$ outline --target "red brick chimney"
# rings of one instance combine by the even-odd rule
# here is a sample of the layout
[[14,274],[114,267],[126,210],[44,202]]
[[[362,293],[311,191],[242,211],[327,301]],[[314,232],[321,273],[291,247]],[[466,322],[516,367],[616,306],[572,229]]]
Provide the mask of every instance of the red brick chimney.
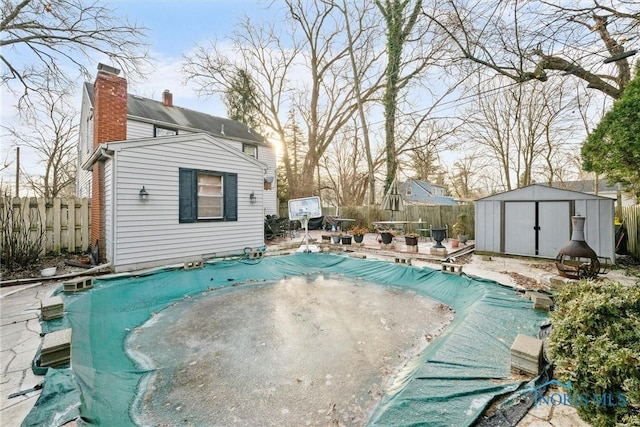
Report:
[[[99,144],[114,141],[126,140],[127,112],[127,80],[118,76],[120,70],[103,64],[98,64],[98,71],[94,85],[94,138],[93,145],[95,149]],[[92,247],[98,242],[100,263],[105,260],[106,250],[105,240],[106,235],[105,224],[106,210],[104,204],[104,164],[101,160],[93,166],[92,188],[91,231],[91,243]]]
[[165,106],[172,107],[173,105],[173,99],[172,94],[167,88],[163,93],[163,103]]

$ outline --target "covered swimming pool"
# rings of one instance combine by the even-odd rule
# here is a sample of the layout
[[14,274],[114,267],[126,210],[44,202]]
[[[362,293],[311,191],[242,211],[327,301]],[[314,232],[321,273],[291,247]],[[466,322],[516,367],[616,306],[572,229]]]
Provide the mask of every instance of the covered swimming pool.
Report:
[[[446,274],[435,270],[334,255],[301,253],[287,256],[267,257],[260,261],[240,260],[217,261],[197,270],[164,270],[142,275],[96,280],[91,291],[65,297],[66,320],[73,329],[71,370],[51,370],[46,376],[73,380],[81,392],[80,407],[68,403],[66,417],[73,419],[79,415],[93,425],[201,425],[252,425],[244,412],[260,416],[270,407],[268,425],[313,425],[335,419],[344,425],[388,426],[393,425],[470,426],[495,398],[517,389],[523,381],[511,377],[509,349],[517,334],[536,335],[547,314],[531,309],[531,304],[512,289],[490,281]],[[24,425],[38,425],[39,414],[52,414],[46,405],[36,405]],[[45,330],[63,327],[62,322],[50,321]],[[286,404],[274,399],[290,396]],[[362,368],[372,358],[370,370]]]

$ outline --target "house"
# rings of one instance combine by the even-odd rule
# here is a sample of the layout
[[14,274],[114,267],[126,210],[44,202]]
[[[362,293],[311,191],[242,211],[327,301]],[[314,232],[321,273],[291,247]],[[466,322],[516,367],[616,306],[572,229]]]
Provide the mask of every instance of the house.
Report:
[[445,187],[429,183],[430,182],[419,180],[409,179],[400,185],[400,191],[404,202],[408,204],[431,205],[455,205],[456,203],[453,197],[447,196]]
[[624,206],[631,206],[637,203],[634,196],[628,193],[622,192],[622,186],[618,183],[610,186],[604,178],[597,181],[597,192],[596,189],[596,180],[579,180],[575,181],[553,182],[551,186],[564,189],[598,195],[616,200],[620,195],[621,205]]
[[595,251],[598,256],[615,260],[614,200],[608,198],[585,193],[555,188],[539,184],[533,184],[528,186],[479,199],[475,204],[475,244],[477,253],[491,253],[554,258],[558,255],[560,249],[568,243],[571,237],[571,217],[579,215],[586,218],[584,233],[587,244]]
[[171,92],[164,91],[162,102],[127,94],[127,83],[114,68],[99,64],[95,84],[84,84],[78,150],[78,197],[92,197],[91,228],[91,241],[98,246],[100,260],[109,262],[116,272],[166,265],[211,256],[242,252],[247,247],[255,248],[264,245],[264,214],[277,214],[275,148],[262,137],[241,123],[174,106]]

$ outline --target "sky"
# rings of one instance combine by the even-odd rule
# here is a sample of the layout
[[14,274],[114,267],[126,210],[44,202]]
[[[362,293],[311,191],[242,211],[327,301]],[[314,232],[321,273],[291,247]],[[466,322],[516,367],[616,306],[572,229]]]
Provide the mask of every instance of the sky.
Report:
[[[168,89],[173,93],[174,104],[218,116],[226,116],[224,105],[219,98],[198,98],[192,86],[185,86],[180,71],[183,55],[187,53],[198,43],[202,43],[212,39],[221,39],[232,31],[235,22],[246,14],[258,22],[267,16],[268,2],[252,0],[190,0],[186,1],[170,0],[109,0],[102,2],[119,16],[127,18],[130,22],[146,28],[147,40],[153,64],[145,81],[129,81],[129,93],[160,100],[163,90]],[[3,125],[19,126],[14,97],[3,87],[0,93],[0,119]],[[6,184],[15,182],[15,148],[4,134],[0,143],[0,161],[14,162],[12,166],[2,171],[2,182]],[[42,174],[42,169],[38,156],[25,146],[21,151],[21,169],[28,174]],[[75,107],[79,111],[81,103],[81,82],[77,89]],[[96,70],[99,59],[85,65],[90,70]]]

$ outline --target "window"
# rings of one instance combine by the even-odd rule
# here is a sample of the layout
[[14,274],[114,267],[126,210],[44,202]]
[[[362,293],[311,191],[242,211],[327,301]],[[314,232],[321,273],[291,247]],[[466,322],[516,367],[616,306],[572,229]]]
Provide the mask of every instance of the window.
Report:
[[199,219],[206,219],[223,218],[223,176],[204,173],[198,173],[197,176],[198,185],[197,196],[197,204],[198,208],[197,213]]
[[237,221],[237,174],[231,173],[180,168],[179,173],[179,223],[185,223],[203,221]]
[[248,144],[243,144],[242,147],[243,154],[244,153],[255,158],[257,158],[257,146]]
[[154,126],[154,137],[170,136],[177,135],[178,135],[178,131],[174,129],[166,128],[155,125]]

